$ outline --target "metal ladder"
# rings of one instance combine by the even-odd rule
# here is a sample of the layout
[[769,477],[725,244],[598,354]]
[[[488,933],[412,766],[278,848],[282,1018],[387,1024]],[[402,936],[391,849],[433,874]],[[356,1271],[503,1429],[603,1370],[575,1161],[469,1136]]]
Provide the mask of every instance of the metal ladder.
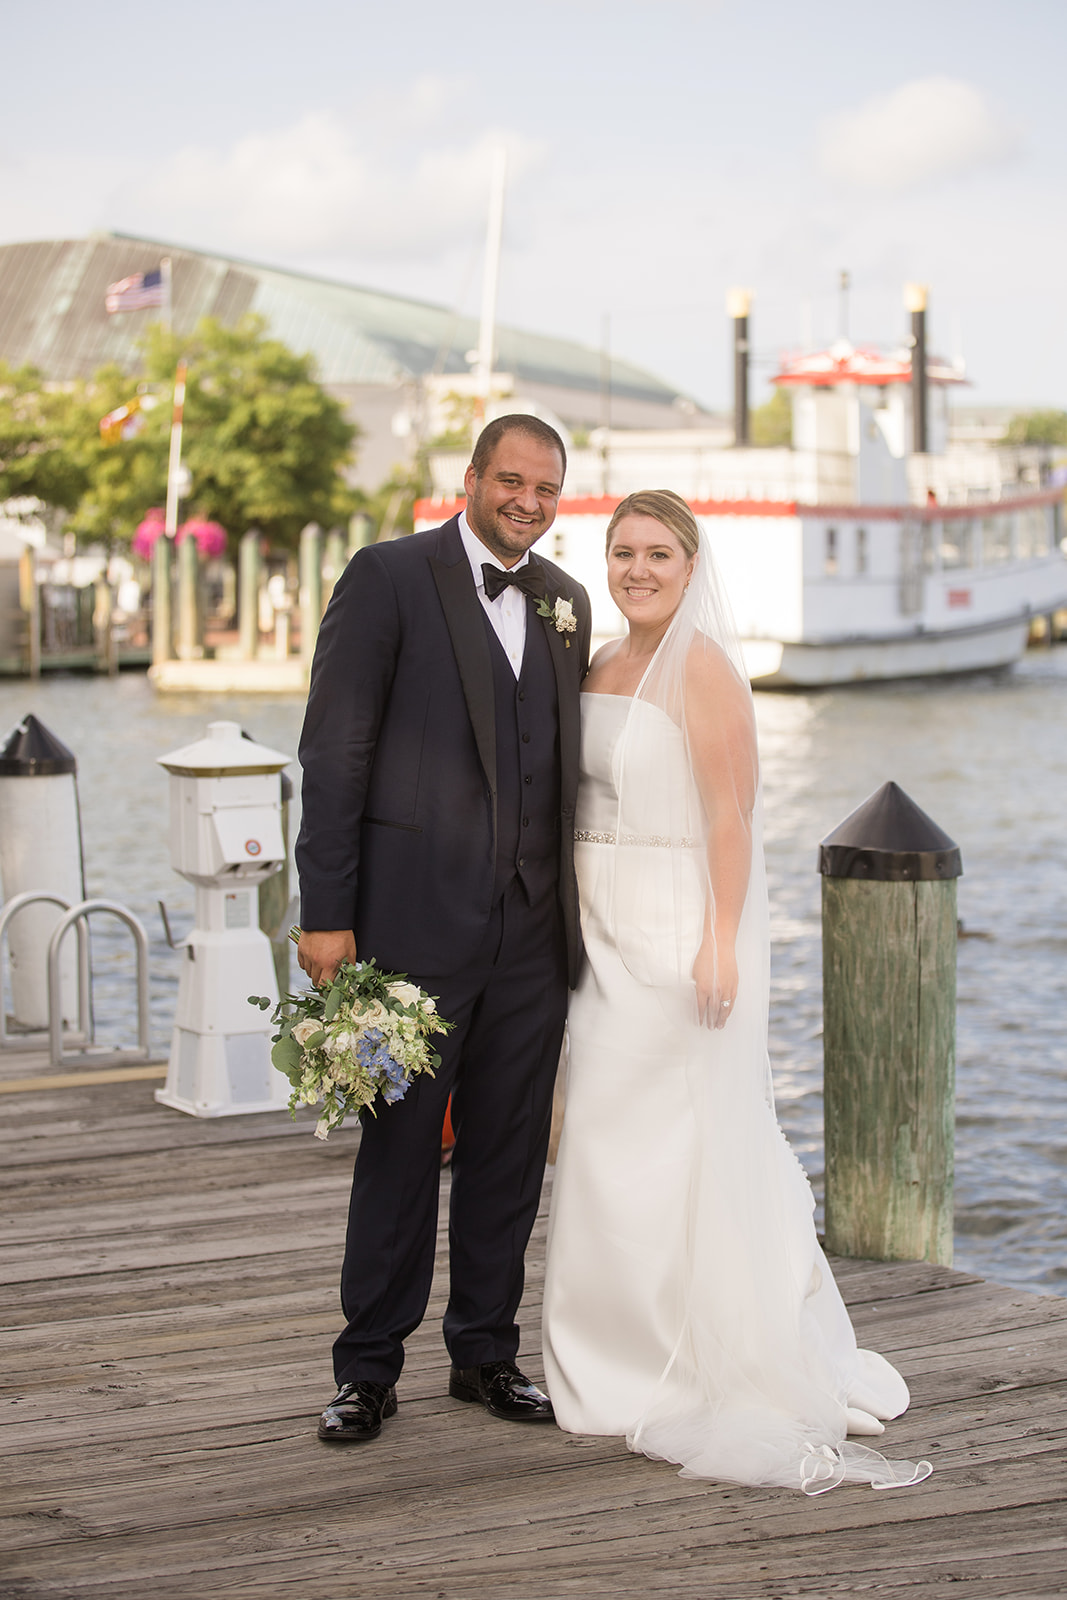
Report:
[[[0,959],[9,924],[15,915],[31,903],[48,903],[59,907],[64,911],[51,936],[47,953],[48,1045],[52,1067],[98,1066],[151,1060],[148,973],[148,936],[137,916],[122,905],[105,899],[90,899],[73,906],[55,893],[30,891],[15,896],[0,909]],[[118,917],[130,930],[135,944],[138,1024],[138,1046],[109,1050],[95,1047],[91,997],[92,980],[88,934],[88,918],[100,911]],[[72,927],[76,930],[78,948],[77,1029],[66,1036],[82,1048],[64,1049],[60,964],[61,943]],[[0,999],[0,1049],[43,1049],[44,1034],[11,1035],[7,1030],[6,1008]]]

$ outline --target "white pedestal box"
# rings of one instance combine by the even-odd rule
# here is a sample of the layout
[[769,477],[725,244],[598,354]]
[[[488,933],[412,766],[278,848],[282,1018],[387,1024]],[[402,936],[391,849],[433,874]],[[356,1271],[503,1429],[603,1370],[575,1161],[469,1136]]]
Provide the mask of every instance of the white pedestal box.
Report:
[[290,1084],[270,1063],[272,1025],[268,1013],[248,1004],[250,994],[278,998],[271,945],[258,925],[258,884],[282,868],[285,850],[281,827],[281,771],[290,758],[243,737],[236,722],[211,723],[207,738],[158,759],[171,775],[171,861],[176,871],[196,885],[196,925],[179,947],[183,952],[177,1008],[166,1085],[155,1093],[161,1103],[203,1118],[281,1109],[288,1104]]

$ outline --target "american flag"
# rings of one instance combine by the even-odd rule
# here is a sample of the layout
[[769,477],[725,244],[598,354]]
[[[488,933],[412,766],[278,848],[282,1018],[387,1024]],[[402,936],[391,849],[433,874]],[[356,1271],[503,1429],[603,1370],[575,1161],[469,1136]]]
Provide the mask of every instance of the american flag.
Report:
[[164,295],[163,272],[160,268],[152,271],[134,274],[108,286],[105,299],[106,310],[109,315],[163,305]]

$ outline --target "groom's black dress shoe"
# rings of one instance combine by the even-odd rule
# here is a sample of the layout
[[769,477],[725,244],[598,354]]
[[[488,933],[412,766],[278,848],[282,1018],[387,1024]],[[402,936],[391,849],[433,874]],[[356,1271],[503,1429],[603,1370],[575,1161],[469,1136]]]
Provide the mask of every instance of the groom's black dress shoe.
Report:
[[482,1404],[492,1416],[507,1420],[554,1423],[554,1413],[550,1399],[526,1378],[511,1361],[496,1361],[465,1369],[452,1366],[448,1391],[452,1398]]
[[383,1420],[395,1415],[398,1409],[395,1388],[368,1381],[343,1384],[338,1393],[322,1413],[318,1425],[318,1436],[320,1440],[342,1442],[363,1442],[372,1440],[380,1434]]

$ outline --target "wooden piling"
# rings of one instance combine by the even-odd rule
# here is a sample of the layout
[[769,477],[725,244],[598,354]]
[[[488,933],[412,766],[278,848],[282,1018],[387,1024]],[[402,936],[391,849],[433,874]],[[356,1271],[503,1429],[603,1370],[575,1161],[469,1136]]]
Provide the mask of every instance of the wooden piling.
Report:
[[301,655],[309,664],[313,656],[323,609],[322,594],[322,531],[318,524],[310,523],[302,530],[300,537],[299,560],[300,564],[299,593],[301,616]]
[[26,640],[25,661],[28,678],[39,679],[41,671],[41,611],[40,588],[36,567],[37,553],[34,547],[26,544],[19,561],[19,583],[20,605],[26,620]]
[[348,558],[345,536],[341,529],[335,527],[326,536],[323,566],[323,611],[328,604],[336,584],[344,570]]
[[348,530],[348,554],[350,558],[357,550],[375,542],[375,529],[371,517],[365,512],[357,512],[350,518]]
[[823,949],[827,1248],[838,1254],[878,1260],[920,1259],[952,1264],[956,967],[956,878],[962,870],[958,847],[892,782],[884,786],[822,843],[819,864],[823,879]]
[[162,534],[156,541],[152,551],[152,656],[154,666],[171,660],[173,655],[172,642],[171,563],[172,540]]
[[199,584],[199,567],[198,548],[195,538],[187,535],[177,547],[178,607],[178,637],[177,654],[180,660],[199,659],[203,654]]
[[258,606],[261,565],[260,548],[260,534],[258,529],[250,529],[241,538],[239,548],[238,614],[240,649],[240,660],[255,660],[258,654],[259,624]]

